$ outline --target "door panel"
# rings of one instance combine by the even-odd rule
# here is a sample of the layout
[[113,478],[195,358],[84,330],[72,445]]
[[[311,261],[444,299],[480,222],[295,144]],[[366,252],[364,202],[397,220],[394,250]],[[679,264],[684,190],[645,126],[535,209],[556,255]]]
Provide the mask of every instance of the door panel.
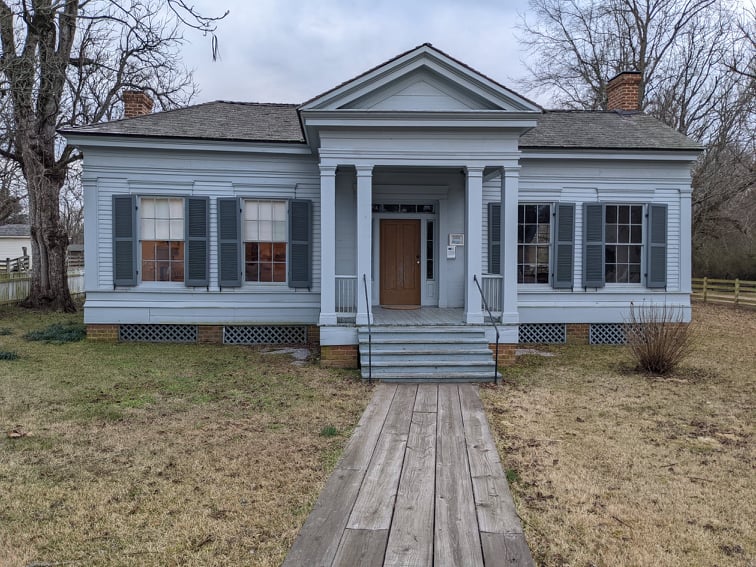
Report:
[[396,305],[419,306],[421,301],[420,242],[420,220],[390,219],[382,219],[380,223],[380,304],[385,305]]

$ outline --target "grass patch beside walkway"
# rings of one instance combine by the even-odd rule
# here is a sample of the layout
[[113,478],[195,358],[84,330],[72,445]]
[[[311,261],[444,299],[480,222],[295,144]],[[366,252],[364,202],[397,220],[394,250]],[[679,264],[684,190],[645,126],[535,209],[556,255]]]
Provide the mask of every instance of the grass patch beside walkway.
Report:
[[649,565],[660,566],[717,565],[752,565],[756,554],[753,520],[756,515],[756,452],[754,448],[754,395],[756,383],[756,312],[694,303],[693,317],[698,323],[694,352],[670,378],[652,378],[633,372],[631,358],[623,347],[562,346],[545,348],[557,355],[551,358],[535,356],[522,357],[516,366],[506,370],[504,387],[482,389],[482,395],[533,554],[539,565]]
[[0,327],[9,331],[0,337],[0,351],[17,352],[17,358],[0,362],[0,564],[143,565],[280,565],[371,395],[354,373],[323,370],[312,364],[297,365],[289,356],[261,354],[260,349],[203,345],[74,343],[52,344],[24,340],[25,333],[55,324],[80,323],[80,316],[39,313],[0,307]]

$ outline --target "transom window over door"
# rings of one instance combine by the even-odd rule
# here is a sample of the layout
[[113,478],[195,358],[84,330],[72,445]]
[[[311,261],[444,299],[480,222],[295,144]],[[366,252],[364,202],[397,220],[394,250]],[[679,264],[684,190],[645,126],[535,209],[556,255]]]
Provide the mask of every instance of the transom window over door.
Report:
[[605,209],[605,279],[606,283],[641,283],[641,260],[643,240],[643,205],[622,205],[606,204]]
[[245,200],[243,208],[243,230],[245,269],[245,280],[249,282],[280,282],[285,283],[287,279],[287,201],[259,200]]
[[140,202],[140,217],[141,265],[141,280],[147,282],[184,282],[184,198],[173,198],[141,197]]

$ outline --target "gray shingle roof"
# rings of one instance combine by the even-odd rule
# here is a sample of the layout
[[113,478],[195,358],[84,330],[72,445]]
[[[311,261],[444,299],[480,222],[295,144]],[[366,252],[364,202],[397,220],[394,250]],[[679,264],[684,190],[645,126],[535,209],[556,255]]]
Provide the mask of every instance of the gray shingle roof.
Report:
[[0,225],[0,237],[23,237],[30,236],[30,226],[26,224],[7,224],[5,225]]
[[[175,110],[104,123],[62,130],[63,133],[176,138],[228,141],[305,143],[296,104],[247,103],[216,101]],[[544,112],[539,118],[537,127],[523,135],[520,140],[520,148],[585,149],[690,150],[701,149],[697,143],[652,117],[641,113],[574,111],[553,110]]]
[[544,112],[539,118],[537,127],[522,136],[519,144],[521,148],[607,149],[674,150],[697,150],[701,147],[695,142],[651,116],[638,112],[623,112],[569,111],[553,110]]
[[61,130],[65,133],[178,138],[236,141],[304,143],[304,137],[299,120],[297,109],[298,105],[290,104],[260,103],[247,103],[223,101],[216,101],[163,112],[126,119]]

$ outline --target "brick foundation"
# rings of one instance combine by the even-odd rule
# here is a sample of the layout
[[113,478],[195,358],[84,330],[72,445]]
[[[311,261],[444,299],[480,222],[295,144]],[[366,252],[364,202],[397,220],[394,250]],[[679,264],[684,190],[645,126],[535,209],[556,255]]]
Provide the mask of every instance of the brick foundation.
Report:
[[310,348],[315,348],[319,347],[320,343],[320,327],[316,325],[312,325],[307,327],[307,343]]
[[223,326],[209,325],[199,325],[197,329],[197,342],[201,344],[223,344]]
[[566,326],[566,333],[567,335],[566,340],[567,344],[571,344],[575,345],[580,344],[589,344],[590,324],[586,323],[568,323]]
[[321,366],[329,368],[358,368],[358,345],[321,345],[320,352],[320,356]]
[[118,341],[119,335],[119,325],[115,324],[88,324],[86,327],[86,331],[87,339],[95,341],[106,341],[113,342]]
[[[499,366],[510,366],[516,363],[516,351],[519,345],[515,344],[500,344],[498,346],[498,362]],[[489,348],[495,356],[496,354],[496,343],[490,343]]]

